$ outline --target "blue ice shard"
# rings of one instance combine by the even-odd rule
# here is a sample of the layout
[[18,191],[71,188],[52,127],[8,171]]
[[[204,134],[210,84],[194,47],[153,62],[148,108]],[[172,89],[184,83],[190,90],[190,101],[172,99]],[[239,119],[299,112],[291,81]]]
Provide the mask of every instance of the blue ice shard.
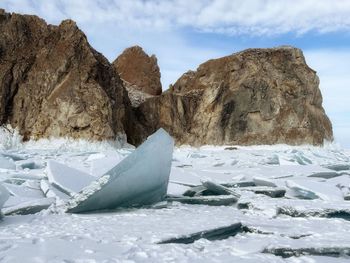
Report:
[[113,209],[119,207],[131,207],[151,204],[163,200],[166,194],[169,180],[174,142],[171,136],[163,129],[160,129],[153,134],[131,154],[124,159],[108,172],[73,196],[68,202],[66,212],[77,213],[108,209]]

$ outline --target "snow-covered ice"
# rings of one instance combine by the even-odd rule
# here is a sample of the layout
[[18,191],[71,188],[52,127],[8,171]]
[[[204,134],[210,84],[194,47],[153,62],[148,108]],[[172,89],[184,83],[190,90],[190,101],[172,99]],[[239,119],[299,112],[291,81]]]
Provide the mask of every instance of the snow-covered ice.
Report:
[[[344,200],[350,186],[350,151],[346,151],[335,145],[328,145],[324,147],[302,146],[294,147],[285,145],[240,147],[235,148],[206,146],[198,148],[182,146],[174,149],[167,193],[174,201],[148,207],[121,209],[85,214],[67,214],[60,208],[70,197],[52,186],[48,177],[48,163],[55,162],[71,168],[67,173],[67,183],[62,183],[60,173],[56,173],[56,179],[63,186],[75,185],[70,176],[78,171],[97,182],[109,179],[113,174],[108,172],[111,167],[126,162],[131,162],[137,166],[137,171],[151,172],[151,164],[148,158],[157,157],[160,163],[166,154],[163,147],[151,148],[153,156],[147,156],[147,152],[139,153],[137,158],[127,161],[133,152],[138,153],[133,148],[114,148],[104,142],[100,145],[78,142],[71,148],[61,140],[55,145],[55,140],[25,144],[19,143],[13,138],[8,138],[2,148],[1,156],[11,165],[0,167],[0,203],[5,202],[2,211],[7,214],[0,222],[0,262],[49,262],[349,262],[344,249],[350,248],[350,201]],[[176,198],[186,198],[181,196],[193,186],[200,186],[207,181],[217,184],[224,184],[227,188],[240,194],[239,200],[228,205],[216,206],[176,202]],[[204,237],[189,244],[157,244],[165,240],[184,237],[233,225],[238,223],[249,229],[223,240],[208,240]],[[277,190],[281,188],[286,190],[285,197],[275,198],[258,193],[258,190]],[[300,255],[284,258],[263,251],[289,251]],[[198,201],[231,198],[231,196],[200,196],[194,196]],[[315,195],[316,199],[301,199],[296,190]],[[137,186],[148,184],[147,180],[134,178],[133,183]],[[330,257],[329,251],[338,251],[337,257]],[[310,250],[314,255],[302,254]],[[187,196],[188,200],[196,201]],[[20,213],[28,215],[14,215]]]

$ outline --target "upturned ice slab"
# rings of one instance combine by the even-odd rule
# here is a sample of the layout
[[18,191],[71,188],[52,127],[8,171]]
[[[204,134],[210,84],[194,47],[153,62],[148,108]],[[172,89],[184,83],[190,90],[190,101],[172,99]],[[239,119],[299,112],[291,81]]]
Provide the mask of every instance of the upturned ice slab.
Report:
[[174,142],[167,132],[160,128],[157,132],[152,135],[139,147],[135,151],[104,175],[86,187],[80,192],[72,197],[67,204],[67,212],[77,213],[108,209],[113,209],[119,207],[125,207],[147,205],[163,200],[166,194],[169,180]]

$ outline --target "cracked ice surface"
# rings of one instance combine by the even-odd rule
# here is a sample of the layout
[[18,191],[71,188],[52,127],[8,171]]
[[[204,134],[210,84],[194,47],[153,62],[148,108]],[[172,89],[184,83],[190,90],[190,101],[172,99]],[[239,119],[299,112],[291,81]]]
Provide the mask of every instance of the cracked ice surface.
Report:
[[[317,216],[333,210],[350,211],[350,202],[341,197],[349,191],[350,181],[350,170],[344,169],[350,166],[349,153],[332,145],[324,147],[301,146],[295,147],[281,145],[279,146],[262,146],[240,147],[236,150],[227,150],[223,147],[206,146],[201,148],[183,147],[175,148],[173,157],[168,194],[179,196],[193,186],[200,185],[206,181],[231,184],[239,182],[256,182],[259,186],[277,187],[286,189],[286,197],[274,198],[234,188],[241,196],[237,203],[247,203],[247,209],[238,209],[236,205],[222,206],[193,205],[176,202],[147,208],[131,209],[119,209],[109,212],[85,214],[69,214],[57,212],[54,205],[47,209],[35,214],[5,216],[0,223],[0,262],[7,262],[34,262],[348,262],[349,258],[305,255],[283,259],[275,255],[260,253],[267,248],[314,249],[318,251],[331,248],[350,247],[350,221],[341,217],[328,217]],[[131,148],[115,149],[85,145],[79,149],[70,149],[66,147],[49,148],[36,144],[36,148],[23,146],[17,148],[4,150],[1,156],[5,156],[7,168],[0,170],[0,183],[8,187],[12,194],[4,205],[4,209],[25,209],[31,204],[44,205],[44,196],[48,196],[46,204],[53,201],[47,174],[47,163],[52,160],[76,169],[95,177],[99,177],[105,173],[94,175],[101,167],[106,169],[104,163],[111,161],[120,162],[136,150]],[[223,240],[212,241],[200,239],[191,244],[156,244],[160,241],[189,235],[199,232],[228,226],[238,223],[258,231],[241,233]],[[282,207],[306,216],[293,217],[278,212]],[[315,199],[299,199],[300,189],[309,191]],[[316,174],[332,178],[309,177]],[[35,163],[36,165],[21,165]]]

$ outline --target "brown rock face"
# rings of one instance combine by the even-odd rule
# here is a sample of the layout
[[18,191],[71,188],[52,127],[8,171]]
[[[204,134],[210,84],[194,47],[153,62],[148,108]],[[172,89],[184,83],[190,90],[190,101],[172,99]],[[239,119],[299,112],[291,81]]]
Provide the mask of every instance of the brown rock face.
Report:
[[140,91],[149,95],[160,95],[162,92],[162,88],[160,80],[160,71],[157,62],[157,58],[153,55],[149,56],[144,52],[142,48],[138,46],[134,46],[127,49],[113,62],[114,67],[119,74],[121,78],[125,81],[129,92]]
[[9,14],[1,10],[0,17],[0,124],[10,123],[13,127],[17,127],[25,139],[55,136],[65,136],[98,140],[105,139],[114,139],[116,135],[124,133],[123,123],[125,118],[125,111],[128,106],[128,100],[120,79],[113,67],[104,57],[90,46],[85,36],[71,19],[64,21],[58,26],[47,25],[45,21],[35,16]]
[[137,144],[143,141],[147,136],[160,127],[164,128],[171,133],[179,144],[201,145],[206,144],[220,145],[227,144],[239,144],[243,145],[284,143],[291,144],[309,144],[320,145],[325,140],[333,140],[331,124],[322,107],[322,98],[319,88],[319,80],[315,72],[307,66],[301,50],[290,47],[282,47],[267,49],[251,49],[218,59],[211,60],[199,66],[196,72],[187,72],[168,90],[160,96],[149,99],[134,110],[135,117],[133,121],[132,128],[127,131],[130,142]]

